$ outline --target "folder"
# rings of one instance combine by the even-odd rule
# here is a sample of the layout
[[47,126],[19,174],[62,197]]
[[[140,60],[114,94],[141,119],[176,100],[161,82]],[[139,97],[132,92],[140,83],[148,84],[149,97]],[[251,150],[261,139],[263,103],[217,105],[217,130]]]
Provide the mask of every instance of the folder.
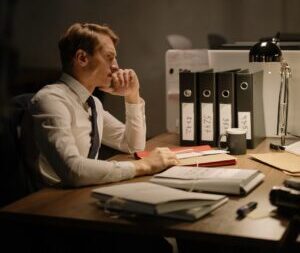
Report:
[[198,101],[197,105],[198,109],[198,145],[204,145],[204,144],[213,146],[217,146],[217,135],[216,126],[217,128],[216,119],[217,119],[216,114],[216,74],[211,70],[203,72],[199,72],[198,77]]
[[[232,128],[237,126],[236,121],[236,108],[235,85],[236,73],[242,69],[234,69],[226,71],[217,73],[217,97],[218,109],[217,107],[218,121],[217,133],[218,139],[221,134],[225,134],[228,128]],[[221,144],[226,141],[225,137],[221,139]]]
[[285,172],[287,174],[292,175],[299,176],[300,170],[299,163],[300,165],[300,156],[286,152],[271,152],[273,153],[252,154],[251,155],[252,158],[256,160],[274,167]]
[[197,136],[197,109],[196,105],[197,97],[197,72],[189,72],[179,72],[179,90],[180,112],[180,146],[196,146],[198,137]]
[[263,106],[263,71],[251,72],[244,70],[236,73],[236,102],[237,111],[238,127],[246,130],[247,148],[255,148],[265,137],[264,107]]

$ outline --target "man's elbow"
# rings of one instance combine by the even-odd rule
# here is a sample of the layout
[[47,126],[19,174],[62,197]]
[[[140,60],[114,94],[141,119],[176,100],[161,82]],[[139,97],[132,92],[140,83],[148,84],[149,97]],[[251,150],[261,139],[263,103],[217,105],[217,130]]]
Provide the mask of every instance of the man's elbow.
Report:
[[63,186],[69,188],[74,188],[91,185],[91,183],[86,180],[83,172],[83,165],[81,161],[77,159],[72,159],[67,162],[66,174],[62,175],[61,180]]

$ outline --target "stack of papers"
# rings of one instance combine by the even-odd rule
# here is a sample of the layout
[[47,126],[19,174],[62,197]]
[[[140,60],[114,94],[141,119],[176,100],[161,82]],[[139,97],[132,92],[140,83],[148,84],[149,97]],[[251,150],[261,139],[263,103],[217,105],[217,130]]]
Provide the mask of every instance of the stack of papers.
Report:
[[189,192],[147,182],[137,182],[96,188],[92,192],[92,196],[97,199],[102,207],[107,210],[114,211],[138,214],[144,214],[175,218],[185,220],[196,220],[217,208],[228,200],[227,196],[222,195],[199,193]]

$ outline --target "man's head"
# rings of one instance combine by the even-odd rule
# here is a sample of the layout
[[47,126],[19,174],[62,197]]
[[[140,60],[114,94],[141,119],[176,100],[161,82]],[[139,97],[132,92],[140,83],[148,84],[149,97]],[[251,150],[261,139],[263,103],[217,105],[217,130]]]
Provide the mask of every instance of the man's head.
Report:
[[[103,75],[111,75],[109,68],[111,68],[112,64],[112,68],[117,67],[117,63],[115,59],[116,55],[115,47],[119,40],[118,36],[108,27],[95,24],[83,23],[75,23],[65,32],[59,42],[59,47],[61,60],[63,71],[72,74],[79,69],[80,70],[89,71],[91,75],[95,75],[95,78],[99,77],[99,72],[103,73]],[[107,80],[98,80],[104,82]]]

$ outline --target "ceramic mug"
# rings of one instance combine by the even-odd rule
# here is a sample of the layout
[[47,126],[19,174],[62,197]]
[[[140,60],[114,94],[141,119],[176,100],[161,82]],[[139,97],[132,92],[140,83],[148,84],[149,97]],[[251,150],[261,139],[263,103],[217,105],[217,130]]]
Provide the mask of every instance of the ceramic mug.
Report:
[[225,149],[229,151],[231,155],[239,155],[246,154],[247,149],[246,130],[245,130],[238,128],[230,128],[226,130],[226,133],[220,135],[218,142],[218,147],[221,148],[221,140],[224,135],[226,138],[226,144],[225,142],[226,147]]

